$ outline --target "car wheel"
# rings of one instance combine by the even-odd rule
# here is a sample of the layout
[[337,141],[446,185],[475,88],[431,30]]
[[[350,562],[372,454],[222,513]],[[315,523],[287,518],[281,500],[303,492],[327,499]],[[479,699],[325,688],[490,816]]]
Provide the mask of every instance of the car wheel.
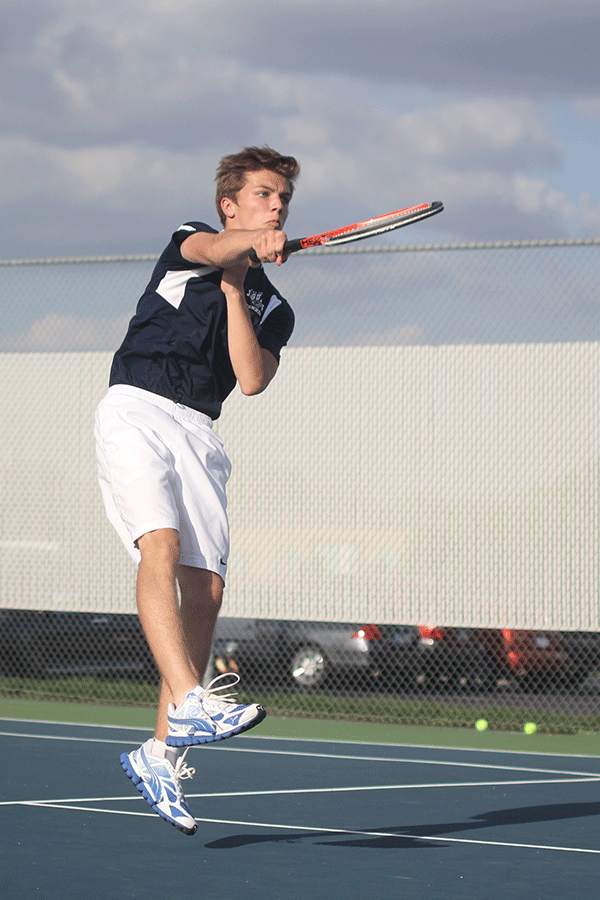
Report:
[[295,651],[290,660],[290,673],[293,684],[304,690],[314,689],[321,685],[325,679],[328,667],[326,658],[318,646],[302,646]]

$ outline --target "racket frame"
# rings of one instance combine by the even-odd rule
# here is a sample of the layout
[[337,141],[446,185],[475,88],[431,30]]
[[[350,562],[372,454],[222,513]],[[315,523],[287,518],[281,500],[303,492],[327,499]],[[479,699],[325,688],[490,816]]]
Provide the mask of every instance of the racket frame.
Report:
[[441,200],[432,202],[406,208],[366,220],[341,228],[304,238],[287,241],[284,247],[286,253],[290,253],[316,246],[335,246],[376,236],[405,226],[440,213],[444,209]]
[[[376,236],[405,226],[440,213],[444,209],[442,201],[434,201],[405,208],[333,230],[302,238],[285,241],[284,252],[288,255],[301,250],[321,246],[335,246]],[[260,262],[256,253],[252,247],[249,252],[250,259],[255,263]]]

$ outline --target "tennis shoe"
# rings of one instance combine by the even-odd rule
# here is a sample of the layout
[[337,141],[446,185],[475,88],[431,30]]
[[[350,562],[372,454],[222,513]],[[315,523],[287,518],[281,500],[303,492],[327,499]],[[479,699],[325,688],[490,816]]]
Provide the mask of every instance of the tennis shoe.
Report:
[[165,742],[171,746],[183,746],[222,740],[248,730],[261,722],[267,716],[264,708],[257,704],[238,704],[233,695],[220,693],[232,688],[240,680],[238,674],[229,672],[215,677],[205,689],[199,686],[187,694],[179,707],[175,708],[173,704],[168,704],[168,734]]
[[188,807],[179,782],[182,779],[193,777],[195,770],[185,764],[185,752],[174,767],[166,758],[155,756],[151,751],[153,739],[151,738],[138,749],[128,754],[124,752],[120,758],[121,765],[127,775],[155,812],[179,830],[191,836],[197,831],[197,824]]

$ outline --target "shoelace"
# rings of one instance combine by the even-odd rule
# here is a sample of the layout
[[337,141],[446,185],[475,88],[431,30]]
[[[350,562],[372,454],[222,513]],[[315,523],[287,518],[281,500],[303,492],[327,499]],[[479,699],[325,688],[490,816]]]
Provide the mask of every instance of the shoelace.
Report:
[[[202,699],[214,701],[231,702],[235,702],[235,694],[222,694],[223,691],[233,688],[240,680],[239,674],[227,672],[216,676],[207,686],[202,695]],[[175,767],[175,774],[179,781],[193,778],[196,773],[195,768],[188,766],[185,761],[187,753],[190,748],[189,745],[178,758]],[[226,683],[220,684],[218,683],[226,679]]]
[[195,768],[188,766],[185,761],[185,758],[190,747],[188,746],[177,760],[175,767],[175,774],[179,781],[193,778],[196,772]]
[[[235,694],[222,694],[221,692],[235,687],[240,682],[240,677],[238,673],[232,672],[227,672],[218,675],[212,679],[201,695],[201,700],[206,700],[224,702],[235,702],[236,698]],[[226,683],[217,686],[217,683],[225,679]]]

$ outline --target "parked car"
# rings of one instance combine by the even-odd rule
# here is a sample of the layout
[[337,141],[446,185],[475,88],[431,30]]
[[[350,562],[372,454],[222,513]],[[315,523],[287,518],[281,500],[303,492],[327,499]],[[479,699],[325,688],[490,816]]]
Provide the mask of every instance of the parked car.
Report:
[[583,681],[590,674],[600,673],[600,632],[569,631],[561,634],[561,643],[570,660],[573,668],[569,672],[571,684],[577,684]]
[[375,657],[384,682],[394,687],[408,687],[414,682],[424,689],[446,689],[464,687],[484,688],[493,686],[498,677],[497,667],[478,635],[472,629],[425,626],[385,625],[379,627],[381,637],[375,652]]
[[216,671],[221,672],[229,670],[239,671],[245,679],[259,680],[266,684],[285,686],[293,685],[302,690],[313,690],[326,684],[351,678],[361,678],[368,683],[373,669],[369,625],[364,629],[356,625],[325,622],[300,622],[296,621],[222,617],[218,621],[215,635],[214,654]]
[[[91,675],[104,678],[123,677],[158,684],[159,675],[137,615],[0,609],[0,676],[47,678]],[[333,678],[362,674],[368,679],[371,668],[369,656],[370,643],[367,637],[359,635],[356,626],[327,623],[305,623],[224,617],[218,620],[214,648],[215,672],[240,668],[246,678],[266,678],[276,685],[296,684],[300,689],[313,689]]]
[[[577,685],[592,671],[600,671],[600,634],[589,632],[549,632],[502,629],[447,628],[427,626],[313,622],[222,617],[217,624],[214,649],[215,673],[238,669],[245,681],[258,680],[264,685],[308,690],[346,685],[351,681],[364,687],[388,686],[421,689],[458,688],[490,689],[502,683],[532,688],[548,684]],[[158,672],[136,614],[110,614],[0,609],[0,675],[43,678],[91,675],[104,678],[121,677],[158,684]]]
[[421,657],[421,669],[418,678],[425,685],[443,687],[470,687],[480,689],[489,689],[504,683],[531,689],[553,684],[575,685],[581,682],[600,661],[600,641],[585,640],[582,634],[510,629],[479,629],[446,627],[418,626],[418,637],[406,626],[380,626],[381,640],[377,652],[378,664],[392,682],[406,681],[406,646],[411,640],[419,646]]
[[87,675],[110,678],[119,677],[134,678],[141,681],[158,682],[158,673],[151,653],[136,614],[101,614],[95,613],[0,609],[0,674],[4,676],[36,677],[41,678]]
[[530,688],[540,687],[549,684],[563,684],[573,680],[577,669],[575,664],[565,649],[563,636],[557,632],[522,630],[507,628],[499,630],[483,630],[479,632],[482,640],[499,664],[499,673],[518,685]]
[[367,687],[390,685],[407,688],[444,687],[469,683],[489,686],[498,675],[498,666],[493,663],[489,649],[467,629],[439,629],[426,626],[328,623],[254,619],[221,619],[217,626],[215,645],[215,662],[217,672],[237,671],[247,679],[259,679],[264,683],[295,686],[298,690],[313,690],[326,685],[339,686],[351,679]]

